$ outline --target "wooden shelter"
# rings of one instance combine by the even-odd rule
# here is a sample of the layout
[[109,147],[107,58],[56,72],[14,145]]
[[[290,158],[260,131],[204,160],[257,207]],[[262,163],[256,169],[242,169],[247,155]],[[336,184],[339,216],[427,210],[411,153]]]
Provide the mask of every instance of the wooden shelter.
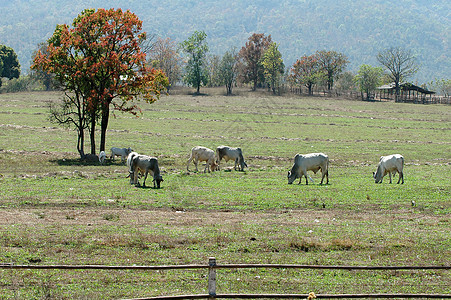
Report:
[[[398,102],[424,103],[429,102],[435,92],[427,90],[418,86],[414,85],[410,83],[400,83],[400,92]],[[379,92],[379,99],[381,100],[385,99],[386,100],[395,100],[395,83],[384,85],[377,88]]]

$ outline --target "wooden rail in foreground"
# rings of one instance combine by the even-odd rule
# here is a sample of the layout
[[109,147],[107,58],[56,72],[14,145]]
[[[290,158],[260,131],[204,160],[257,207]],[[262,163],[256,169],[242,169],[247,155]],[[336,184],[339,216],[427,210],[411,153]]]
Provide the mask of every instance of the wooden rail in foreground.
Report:
[[[208,278],[208,294],[168,296],[163,296],[144,298],[136,298],[128,300],[189,299],[224,299],[228,298],[241,299],[288,299],[306,299],[310,295],[302,294],[216,294],[216,269],[265,268],[294,269],[315,269],[354,270],[365,270],[369,271],[380,270],[450,270],[451,266],[343,266],[321,265],[304,265],[282,264],[225,264],[221,265],[216,263],[216,259],[211,257],[207,265],[177,265],[155,266],[117,266],[95,265],[28,265],[0,264],[0,269],[33,269],[88,270],[166,270],[189,269],[208,269],[209,273]],[[416,298],[429,299],[451,299],[451,294],[316,294],[317,299],[348,299],[368,298],[399,298],[412,299]]]

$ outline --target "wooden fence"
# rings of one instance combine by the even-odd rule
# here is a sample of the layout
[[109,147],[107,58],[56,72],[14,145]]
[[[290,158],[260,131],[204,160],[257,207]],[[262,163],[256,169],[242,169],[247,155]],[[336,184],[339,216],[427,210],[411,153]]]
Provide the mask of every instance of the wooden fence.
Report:
[[[170,270],[193,269],[208,269],[208,294],[167,296],[161,296],[155,297],[127,299],[129,300],[188,299],[279,299],[306,299],[310,296],[307,294],[217,294],[216,289],[216,273],[218,269],[268,268],[287,269],[312,269],[335,270],[346,270],[350,271],[361,270],[367,271],[386,270],[450,270],[451,266],[352,266],[306,265],[278,264],[217,264],[216,259],[212,257],[209,260],[207,265],[177,265],[155,266],[116,266],[94,265],[28,265],[0,264],[0,269],[39,269],[82,270]],[[396,298],[413,299],[417,298],[428,299],[451,299],[451,294],[315,294],[316,299],[353,299]]]

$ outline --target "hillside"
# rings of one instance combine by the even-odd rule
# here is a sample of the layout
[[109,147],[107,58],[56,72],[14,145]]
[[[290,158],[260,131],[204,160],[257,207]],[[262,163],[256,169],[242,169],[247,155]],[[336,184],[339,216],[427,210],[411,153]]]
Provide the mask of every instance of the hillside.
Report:
[[359,0],[353,1],[313,0],[236,0],[224,1],[216,0],[196,1],[190,0],[154,1],[93,0],[80,3],[66,0],[34,1],[0,1],[0,8],[2,15],[0,22],[0,43],[12,47],[19,57],[23,72],[27,72],[30,65],[31,56],[37,45],[51,36],[57,24],[65,23],[69,24],[83,9],[91,7],[116,8],[128,9],[137,14],[144,24],[144,30],[151,34],[163,37],[169,37],[179,42],[184,40],[195,30],[204,30],[207,34],[211,53],[220,54],[232,47],[241,47],[252,33],[257,32],[268,34],[279,44],[286,66],[290,65],[300,56],[313,53],[317,50],[336,50],[348,56],[350,60],[349,70],[354,71],[362,64],[378,65],[375,57],[378,52],[392,46],[400,46],[414,50],[421,64],[421,68],[414,79],[421,83],[437,78],[448,78],[451,73],[451,63],[449,55],[450,20],[449,15],[451,3],[445,0],[403,0],[399,1],[387,0],[381,1]]

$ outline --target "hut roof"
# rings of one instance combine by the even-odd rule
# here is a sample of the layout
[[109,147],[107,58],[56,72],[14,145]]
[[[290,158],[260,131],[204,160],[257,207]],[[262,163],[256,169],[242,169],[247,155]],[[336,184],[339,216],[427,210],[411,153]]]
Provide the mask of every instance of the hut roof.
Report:
[[[411,90],[412,90],[425,94],[435,94],[435,92],[427,90],[418,86],[414,85],[410,83],[401,83],[400,86],[401,89],[406,91]],[[395,84],[393,83],[389,83],[391,84],[384,85],[377,88],[377,89],[384,90],[391,90],[395,89]]]

